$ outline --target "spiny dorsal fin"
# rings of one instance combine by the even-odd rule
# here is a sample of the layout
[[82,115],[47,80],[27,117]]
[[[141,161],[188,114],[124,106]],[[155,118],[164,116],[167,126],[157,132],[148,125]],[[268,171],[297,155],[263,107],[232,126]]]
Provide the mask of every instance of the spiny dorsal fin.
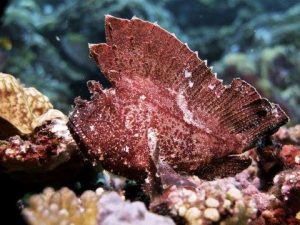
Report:
[[266,99],[262,98],[252,86],[246,82],[236,78],[229,86],[223,85],[222,81],[217,79],[211,68],[208,67],[206,61],[199,58],[197,53],[190,50],[187,45],[181,42],[173,35],[157,25],[137,18],[129,20],[116,18],[111,16],[106,16],[106,44],[96,44],[90,45],[90,51],[104,74],[114,85],[118,86],[118,81],[125,78],[129,79],[135,76],[144,77],[175,92],[183,94],[187,100],[188,107],[194,115],[200,114],[213,118],[219,124],[225,127],[233,134],[240,135],[243,141],[242,146],[245,151],[256,143],[258,139],[275,131],[282,125],[288,121],[286,114],[282,111],[280,107],[271,103]]

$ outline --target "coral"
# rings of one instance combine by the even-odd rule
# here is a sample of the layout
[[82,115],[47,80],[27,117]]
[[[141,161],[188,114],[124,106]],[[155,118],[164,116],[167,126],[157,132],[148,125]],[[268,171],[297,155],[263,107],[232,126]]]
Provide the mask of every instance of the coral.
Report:
[[272,225],[282,224],[285,225],[293,225],[300,224],[299,212],[300,208],[299,206],[300,196],[299,168],[292,170],[286,170],[277,174],[274,178],[274,184],[270,191],[272,193],[280,200],[279,204],[270,207],[262,212],[260,217],[256,220],[255,220],[253,224]]
[[[171,34],[154,24],[135,18],[127,20],[106,16],[106,29],[107,43],[90,45],[91,54],[95,59],[101,70],[113,85],[110,89],[103,89],[99,83],[92,81],[88,83],[89,89],[93,95],[90,101],[77,99],[75,109],[71,116],[68,124],[77,142],[92,160],[99,162],[107,169],[113,172],[131,178],[144,178],[146,173],[154,174],[153,166],[159,159],[170,165],[177,171],[192,173],[197,171],[211,163],[222,164],[218,160],[232,154],[238,154],[254,146],[259,139],[272,133],[288,120],[284,112],[276,105],[261,97],[251,85],[239,79],[233,80],[230,86],[224,86],[221,81],[216,78],[210,67],[184,44]],[[245,167],[235,167],[241,170],[249,165],[245,163]]]
[[284,171],[275,176],[274,181],[274,189],[277,191],[273,191],[277,194],[278,198],[282,200],[284,205],[285,205],[285,210],[291,214],[295,217],[298,212],[300,212],[300,204],[299,206],[300,198],[300,170],[299,168],[297,169]]
[[43,193],[38,195],[34,195],[29,199],[27,208],[23,209],[22,213],[30,225],[61,225],[65,224],[84,225],[97,225],[96,221],[98,211],[97,204],[99,197],[96,192],[90,191],[85,191],[80,197],[76,197],[75,193],[67,188],[63,188],[57,191],[51,188],[46,188]]
[[273,179],[276,175],[282,171],[289,169],[299,169],[300,161],[300,146],[297,138],[298,134],[298,129],[299,125],[295,125],[297,126],[287,128],[282,126],[275,134],[263,141],[255,148],[250,151],[251,158],[256,161],[259,171],[258,175],[260,179],[261,185],[261,189],[267,190],[272,187],[273,183]]
[[0,138],[9,137],[17,131],[21,134],[28,134],[32,132],[35,127],[32,125],[37,118],[48,111],[48,110],[53,108],[52,104],[50,103],[48,98],[40,93],[39,91],[34,88],[25,88],[12,76],[8,74],[0,73],[0,134]]
[[50,170],[63,162],[67,161],[77,149],[76,145],[64,121],[57,119],[49,121],[41,126],[36,128],[34,134],[27,139],[23,139],[19,136],[10,137],[7,141],[2,141],[0,147],[0,152],[1,166],[7,171],[30,170],[35,168],[41,171],[42,169],[46,170]]
[[296,144],[300,145],[300,125],[297,125],[293,127],[290,127],[288,131],[289,135],[289,137],[291,140],[292,141]]
[[110,192],[112,193],[107,193],[102,196],[98,204],[99,212],[98,216],[97,225],[113,225],[117,224],[122,225],[175,225],[173,221],[169,218],[157,215],[148,211],[145,206],[144,203],[136,201],[131,203],[127,201],[123,201],[120,195],[115,192]]
[[69,161],[74,156],[78,154],[78,149],[66,125],[67,117],[61,112],[53,108],[48,98],[34,88],[25,88],[11,75],[0,73],[0,139],[4,139],[0,143],[0,163],[2,172],[11,173],[19,173],[28,174],[29,177],[28,182],[32,178],[39,180],[38,176],[31,176],[30,173],[41,174],[53,170],[60,165]]
[[26,139],[23,139],[19,136],[14,136],[0,143],[0,163],[2,170],[7,172],[26,171],[43,173],[43,172],[52,170],[61,164],[70,160],[77,151],[77,146],[72,137],[64,121],[59,119],[53,119],[36,128],[33,134]]
[[157,213],[170,216],[179,224],[230,224],[273,225],[277,224],[292,225],[299,224],[299,169],[296,168],[282,171],[275,176],[274,181],[269,191],[265,191],[261,190],[262,180],[258,177],[259,169],[255,162],[250,167],[233,177],[208,181],[201,180],[197,177],[181,176],[169,170],[158,170],[164,189],[162,195],[158,196],[151,202],[150,209]]
[[300,145],[300,125],[296,125],[288,128],[284,127],[282,127],[273,135],[273,139],[283,144],[289,144]]
[[279,156],[281,160],[286,168],[296,168],[300,169],[300,146],[290,145],[284,145],[283,144],[282,149],[279,154]]
[[256,219],[259,214],[270,207],[270,205],[275,204],[276,202],[275,196],[262,193],[258,190],[255,171],[255,167],[254,166],[233,177],[221,179],[217,179],[213,181],[203,181],[196,177],[188,177],[189,181],[193,183],[194,187],[185,185],[178,185],[181,182],[177,181],[177,185],[172,185],[163,192],[162,196],[157,197],[151,204],[151,210],[160,213],[169,215],[174,218],[182,217],[188,225],[209,224],[244,224],[248,224]]
[[75,193],[67,188],[63,188],[57,191],[51,188],[45,188],[42,194],[34,195],[29,198],[27,207],[22,212],[25,218],[30,225],[44,224],[45,225],[70,224],[79,225],[103,225],[118,224],[122,225],[131,224],[146,225],[150,224],[165,225],[174,225],[174,222],[169,218],[154,214],[148,211],[143,202],[135,202],[131,203],[123,200],[121,196],[115,192],[105,192],[103,189],[99,188],[95,191],[85,191],[80,197],[76,197]]

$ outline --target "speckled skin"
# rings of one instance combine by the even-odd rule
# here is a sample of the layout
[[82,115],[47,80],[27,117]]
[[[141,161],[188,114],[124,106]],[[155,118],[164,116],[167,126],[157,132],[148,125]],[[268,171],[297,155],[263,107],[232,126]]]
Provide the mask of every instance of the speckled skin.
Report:
[[[100,160],[105,167],[117,173],[121,171],[127,170],[133,173],[136,171],[143,171],[148,168],[151,160],[157,152],[159,157],[176,169],[180,171],[195,171],[197,168],[205,165],[216,157],[221,157],[231,153],[236,153],[241,151],[237,137],[226,132],[221,135],[212,136],[211,133],[217,133],[222,127],[216,127],[214,122],[209,120],[209,118],[201,118],[201,121],[206,121],[203,130],[186,123],[183,118],[183,114],[176,103],[176,95],[171,93],[165,89],[158,90],[157,86],[150,83],[146,85],[142,80],[136,81],[131,80],[131,84],[125,82],[118,85],[118,89],[99,92],[95,92],[92,101],[77,104],[77,110],[73,113],[70,124],[76,124],[71,126],[76,133],[79,140],[93,157]],[[156,143],[151,143],[151,132],[155,133],[156,139]],[[141,96],[146,96],[144,100]],[[143,84],[148,88],[142,87]]]
[[100,161],[105,168],[113,172],[132,178],[141,177],[149,171],[158,159],[168,164],[177,171],[192,173],[211,163],[215,160],[233,154],[238,154],[254,145],[258,139],[276,130],[279,126],[287,121],[287,117],[279,107],[261,98],[254,88],[244,81],[237,79],[232,82],[230,86],[224,86],[221,81],[216,78],[211,69],[207,67],[206,62],[198,58],[197,53],[193,52],[171,34],[154,24],[135,18],[131,20],[124,20],[106,16],[106,29],[107,43],[90,45],[90,51],[104,74],[112,83],[113,87],[104,91],[97,82],[90,82],[89,88],[93,95],[90,101],[77,100],[75,109],[70,117],[69,126],[75,138],[87,155],[95,160]]

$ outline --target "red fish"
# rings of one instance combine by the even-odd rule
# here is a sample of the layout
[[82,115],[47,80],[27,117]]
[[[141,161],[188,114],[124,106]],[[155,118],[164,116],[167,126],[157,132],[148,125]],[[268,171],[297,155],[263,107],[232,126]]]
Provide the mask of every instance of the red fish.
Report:
[[[157,161],[167,164],[176,171],[193,174],[207,167],[214,168],[220,161],[220,167],[223,162],[230,162],[230,156],[239,154],[254,146],[262,138],[275,132],[279,127],[287,122],[288,118],[278,105],[273,104],[261,97],[251,85],[239,79],[234,79],[228,87],[221,82],[207,65],[206,61],[200,59],[196,52],[191,51],[187,45],[181,42],[173,35],[155,24],[136,18],[129,20],[106,16],[106,43],[90,45],[90,53],[107,79],[112,83],[112,87],[104,90],[99,83],[94,81],[88,83],[89,89],[92,94],[91,101],[76,99],[76,107],[70,117],[69,126],[76,140],[89,157],[102,164],[104,168],[118,174],[131,178],[144,178]],[[233,165],[239,166],[235,159]]]

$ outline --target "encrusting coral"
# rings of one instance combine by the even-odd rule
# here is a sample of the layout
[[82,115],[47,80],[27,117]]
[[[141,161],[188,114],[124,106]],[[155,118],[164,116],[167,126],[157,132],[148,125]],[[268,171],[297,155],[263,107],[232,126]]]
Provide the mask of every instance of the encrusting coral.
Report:
[[9,138],[5,141],[0,141],[0,160],[1,170],[10,173],[19,171],[41,173],[52,170],[61,164],[69,161],[74,156],[78,149],[64,121],[57,119],[53,119],[36,128],[33,134],[24,139],[17,135]]
[[[224,85],[207,65],[206,61],[199,59],[197,53],[190,50],[187,45],[181,42],[174,36],[155,24],[135,18],[128,20],[106,16],[106,43],[90,45],[90,52],[103,73],[114,86],[109,89],[103,89],[99,83],[92,81],[88,83],[92,97],[90,101],[77,99],[75,109],[71,116],[68,124],[76,141],[91,159],[102,164],[107,169],[114,173],[123,175],[129,178],[144,179],[148,174],[154,176],[157,161],[162,160],[178,172],[197,173],[207,166],[215,163],[220,168],[228,166],[226,157],[235,154],[239,154],[254,146],[262,138],[275,132],[279,127],[287,122],[288,118],[278,105],[273,104],[261,97],[251,85],[239,79],[234,79],[228,87]],[[237,173],[249,165],[242,157],[239,164],[244,166],[231,167],[231,174]],[[221,176],[225,176],[228,169],[219,170]]]
[[279,154],[279,157],[285,168],[296,168],[300,169],[300,146],[290,145],[283,145],[281,150]]
[[293,215],[295,215],[300,212],[300,204],[299,206],[300,198],[300,168],[293,170],[287,170],[282,172],[275,176],[274,181],[274,191],[277,195],[284,203],[287,207],[286,208],[287,211]]
[[158,170],[159,176],[161,176],[164,190],[162,194],[158,196],[152,201],[150,206],[151,210],[157,213],[170,216],[176,221],[181,221],[184,219],[184,223],[177,222],[177,224],[186,224],[190,225],[197,224],[219,224],[223,225],[230,224],[273,225],[277,224],[292,225],[300,224],[300,209],[299,205],[300,197],[299,167],[290,165],[290,167],[278,173],[274,178],[271,187],[266,191],[261,190],[262,178],[258,176],[260,169],[254,161],[252,165],[242,172],[233,177],[231,177],[209,181],[202,180],[195,176],[182,176],[169,169]]
[[[259,182],[256,178],[256,167],[253,165],[246,170],[232,177],[210,181],[200,180],[197,176],[185,177],[177,176],[173,174],[173,178],[161,196],[157,197],[151,204],[151,210],[158,213],[166,214],[175,219],[179,217],[184,219],[188,225],[209,224],[220,224],[224,225],[235,224],[248,224],[256,219],[259,214],[271,205],[276,203],[276,199],[274,195],[270,195],[260,192],[258,189]],[[169,172],[163,176],[170,176]]]
[[[284,127],[281,127],[272,137],[273,142],[278,144],[279,142],[280,146],[277,146],[277,150],[273,151],[273,156],[274,154],[275,156],[277,152],[277,157],[285,168],[295,168],[299,169],[300,167],[300,125],[296,125],[288,128]],[[279,152],[278,150],[279,147]]]
[[288,144],[299,145],[300,147],[300,124],[299,124],[292,127],[287,128],[285,127],[281,127],[273,136],[273,137],[275,140],[280,142],[284,144]]

